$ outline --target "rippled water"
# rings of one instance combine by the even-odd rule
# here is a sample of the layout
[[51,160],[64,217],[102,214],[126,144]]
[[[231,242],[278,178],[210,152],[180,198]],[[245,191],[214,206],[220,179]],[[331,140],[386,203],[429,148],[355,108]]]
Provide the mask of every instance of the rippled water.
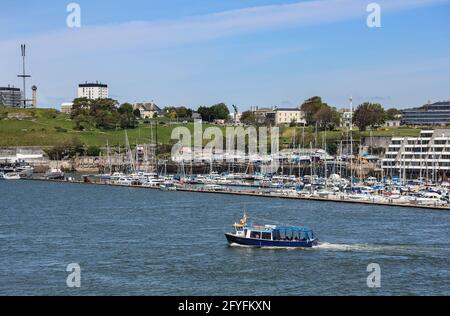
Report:
[[[0,295],[260,295],[450,295],[450,213],[443,211],[361,205],[177,192],[164,192],[152,190],[21,181],[17,182],[0,181]],[[253,216],[290,224],[316,227],[322,243],[318,248],[306,250],[275,250],[228,247],[223,233],[231,230],[230,224],[239,219],[244,208]],[[71,263],[79,263],[81,267],[81,289],[69,289],[66,285],[66,266]],[[367,267],[371,262],[381,265],[381,289],[369,289],[366,283]]]

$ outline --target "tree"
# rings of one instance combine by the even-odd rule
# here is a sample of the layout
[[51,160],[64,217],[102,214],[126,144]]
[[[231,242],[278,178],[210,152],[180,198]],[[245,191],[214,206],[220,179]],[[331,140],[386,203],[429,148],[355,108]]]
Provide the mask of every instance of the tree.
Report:
[[141,113],[139,109],[136,108],[133,112],[133,114],[134,114],[136,118],[140,118],[141,117]]
[[325,104],[324,103],[315,115],[314,114],[314,119],[317,123],[319,128],[322,130],[333,130],[338,126],[340,122],[340,118],[339,114],[336,109],[329,106]]
[[230,112],[227,106],[223,103],[218,103],[220,104],[213,105],[211,108],[215,116],[215,119],[221,119],[226,120],[229,118]]
[[253,111],[246,111],[242,113],[240,121],[244,124],[247,125],[255,125],[256,123],[256,116]]
[[354,121],[361,131],[365,131],[369,126],[373,126],[380,125],[384,123],[386,119],[386,113],[384,109],[380,104],[376,103],[370,103],[366,102],[358,106],[358,107],[354,114]]
[[230,113],[228,108],[224,103],[220,103],[210,107],[202,106],[196,111],[201,115],[203,121],[213,122],[214,120],[221,119],[226,120],[230,117],[229,116]]
[[[166,107],[164,110],[165,114],[166,112],[166,117],[172,116],[174,118],[179,118],[188,119],[192,117],[192,115],[193,111],[190,109],[183,106],[179,107]],[[171,113],[175,112],[176,114],[175,116]]]
[[401,116],[401,112],[397,109],[396,108],[392,108],[386,111],[388,121],[389,120],[396,120]]
[[87,156],[92,157],[98,157],[100,155],[100,151],[101,152],[99,147],[95,146],[89,146],[87,149],[86,154]]
[[171,110],[173,111],[169,112],[167,116],[169,119],[173,119],[173,120],[177,118],[177,112],[175,110]]
[[89,128],[93,128],[110,129],[114,128],[119,120],[119,115],[117,107],[118,102],[112,99],[99,99],[93,100],[85,98],[79,98],[74,100],[73,108],[71,113],[71,117],[76,124],[75,129],[82,130]]
[[122,129],[133,128],[137,127],[137,121],[133,111],[133,107],[132,105],[128,103],[124,103],[119,107],[118,112],[120,115],[119,122],[120,120],[120,125]]
[[77,155],[84,155],[84,146],[78,138],[73,138],[71,139],[63,141],[58,143],[50,149],[46,150],[47,154],[51,160],[60,160],[74,157]]
[[307,100],[302,104],[301,109],[305,114],[305,117],[307,125],[315,125],[316,121],[315,116],[320,109],[321,109],[324,104],[321,98],[317,96],[316,96]]

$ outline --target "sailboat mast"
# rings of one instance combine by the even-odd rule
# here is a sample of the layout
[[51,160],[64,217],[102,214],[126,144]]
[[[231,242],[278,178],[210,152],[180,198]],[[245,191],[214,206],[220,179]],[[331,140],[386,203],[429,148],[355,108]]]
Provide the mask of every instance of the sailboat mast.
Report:
[[353,187],[353,144],[353,97],[350,97],[350,166],[351,184],[351,190]]

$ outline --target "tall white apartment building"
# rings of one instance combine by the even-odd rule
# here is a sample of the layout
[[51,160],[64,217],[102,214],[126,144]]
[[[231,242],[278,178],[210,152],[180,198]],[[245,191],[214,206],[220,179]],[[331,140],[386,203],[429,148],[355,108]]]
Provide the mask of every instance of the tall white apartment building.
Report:
[[93,83],[89,83],[87,82],[83,84],[79,84],[78,89],[78,98],[86,98],[94,100],[97,99],[104,99],[109,97],[108,87],[106,84],[98,83],[99,82]]
[[387,149],[384,157],[381,162],[385,176],[398,176],[405,180],[422,178],[435,181],[442,179],[447,179],[450,174],[450,129],[438,129],[436,130],[422,130],[419,137],[393,137],[390,144]]

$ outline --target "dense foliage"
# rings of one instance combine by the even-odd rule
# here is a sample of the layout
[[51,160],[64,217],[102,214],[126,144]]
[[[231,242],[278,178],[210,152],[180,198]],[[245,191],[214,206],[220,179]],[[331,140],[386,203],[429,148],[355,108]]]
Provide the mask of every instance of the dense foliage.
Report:
[[401,112],[397,109],[393,108],[386,110],[387,118],[387,120],[397,120],[401,116]]
[[339,114],[336,109],[323,102],[321,98],[316,96],[307,100],[302,104],[301,109],[305,114],[307,125],[312,126],[317,125],[319,129],[324,130],[332,130],[339,126],[340,120]]
[[374,127],[378,125],[382,125],[386,120],[387,115],[384,109],[381,104],[375,103],[370,103],[366,102],[358,106],[358,107],[354,114],[354,119],[353,117],[355,123],[361,131],[365,131],[369,126]]
[[179,107],[175,107],[171,106],[173,107],[167,107],[163,110],[166,114],[165,116],[171,119],[189,119],[192,117],[193,111],[190,109],[183,106]]
[[199,107],[198,111],[197,111],[201,116],[203,121],[212,122],[215,120],[219,119],[228,120],[230,113],[230,112],[227,106],[223,103],[219,103],[210,107],[203,106]]
[[254,112],[252,111],[247,111],[243,112],[240,119],[241,123],[248,125],[252,125],[256,124],[256,116]]
[[118,101],[111,99],[100,99],[92,100],[85,98],[79,98],[74,100],[71,115],[72,120],[75,122],[75,129],[80,130],[93,129],[95,128],[108,130],[120,128],[135,128],[137,125],[137,117],[140,113],[135,112],[132,105],[128,103],[124,103],[119,107]]

